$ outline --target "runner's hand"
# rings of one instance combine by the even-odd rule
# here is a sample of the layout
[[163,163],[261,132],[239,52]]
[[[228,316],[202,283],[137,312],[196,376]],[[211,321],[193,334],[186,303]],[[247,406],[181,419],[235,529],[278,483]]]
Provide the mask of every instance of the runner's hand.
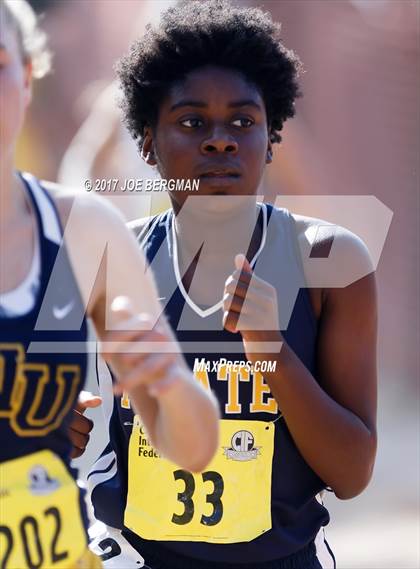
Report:
[[[225,329],[233,333],[241,332],[247,357],[251,361],[255,361],[264,357],[264,343],[269,342],[275,343],[284,341],[279,330],[279,322],[277,293],[275,287],[255,275],[246,257],[242,253],[235,256],[235,270],[230,277],[226,280],[223,301],[223,324]],[[252,342],[253,346],[249,348]]]
[[93,395],[93,394],[87,391],[82,391],[79,395],[78,401],[75,409],[73,409],[73,416],[69,428],[69,436],[73,446],[71,458],[78,458],[84,453],[90,437],[89,434],[94,425],[92,421],[82,414],[87,410],[85,409],[98,407],[102,402],[101,397]]
[[104,335],[102,353],[105,360],[110,364],[116,375],[118,382],[114,389],[115,395],[120,395],[124,392],[128,393],[140,386],[146,387],[149,395],[155,397],[169,390],[187,370],[185,364],[168,326],[154,321],[151,316],[145,313],[137,315],[133,312],[130,302],[126,297],[117,297],[111,305],[111,315],[113,328]]

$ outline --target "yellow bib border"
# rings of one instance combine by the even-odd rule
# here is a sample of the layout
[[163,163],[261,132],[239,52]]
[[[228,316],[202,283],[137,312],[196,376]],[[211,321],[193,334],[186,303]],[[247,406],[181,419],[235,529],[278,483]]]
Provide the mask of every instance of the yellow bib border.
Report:
[[233,543],[250,541],[271,529],[271,484],[275,426],[273,422],[237,420],[220,420],[220,437],[221,445],[212,461],[203,473],[189,473],[162,457],[152,447],[139,417],[135,415],[129,445],[129,464],[127,504],[125,512],[125,526],[142,538],[162,541],[202,541],[212,543]]
[[59,457],[49,450],[43,450],[32,454],[5,462],[0,464],[0,566],[8,569],[38,567],[42,569],[68,569],[76,567],[78,559],[82,558],[87,546],[87,541],[80,510],[79,491],[76,483]]

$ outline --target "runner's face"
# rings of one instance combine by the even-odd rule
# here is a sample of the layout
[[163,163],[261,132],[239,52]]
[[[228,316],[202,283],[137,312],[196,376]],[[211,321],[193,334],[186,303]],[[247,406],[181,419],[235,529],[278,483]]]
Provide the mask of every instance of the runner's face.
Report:
[[29,103],[31,95],[31,66],[23,62],[17,36],[12,26],[8,24],[3,12],[4,8],[0,8],[0,114],[0,152],[2,156],[2,161],[12,160],[16,142],[23,124],[26,109]]
[[[162,178],[171,179],[200,179],[198,195],[229,195],[248,196],[256,194],[271,150],[269,139],[265,105],[259,90],[238,72],[221,68],[209,66],[190,72],[184,81],[173,86],[161,106],[156,128],[146,136],[145,151],[152,150]],[[197,192],[171,191],[170,195],[175,209],[180,208],[189,195],[197,195]]]

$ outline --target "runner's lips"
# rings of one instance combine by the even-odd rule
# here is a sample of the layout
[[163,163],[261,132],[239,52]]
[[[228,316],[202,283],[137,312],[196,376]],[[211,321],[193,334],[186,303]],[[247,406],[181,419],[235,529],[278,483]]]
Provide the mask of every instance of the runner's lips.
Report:
[[228,169],[220,168],[210,169],[205,171],[199,175],[199,179],[214,178],[239,178],[240,174],[238,170],[227,168]]

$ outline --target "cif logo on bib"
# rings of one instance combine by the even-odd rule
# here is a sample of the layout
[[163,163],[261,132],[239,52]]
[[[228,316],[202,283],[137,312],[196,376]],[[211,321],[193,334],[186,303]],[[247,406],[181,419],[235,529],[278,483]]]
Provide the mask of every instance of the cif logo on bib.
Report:
[[239,461],[247,461],[256,459],[260,452],[260,447],[255,447],[255,442],[253,434],[245,429],[237,432],[232,436],[231,443],[231,447],[224,447],[224,453],[228,459]]

